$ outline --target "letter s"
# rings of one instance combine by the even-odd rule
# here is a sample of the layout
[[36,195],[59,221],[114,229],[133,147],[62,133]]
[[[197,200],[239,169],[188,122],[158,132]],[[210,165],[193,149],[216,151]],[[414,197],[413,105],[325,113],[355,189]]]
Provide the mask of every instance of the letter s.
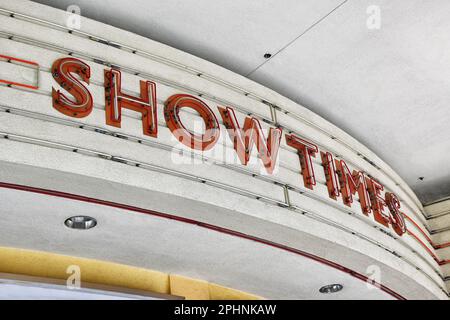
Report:
[[399,236],[402,236],[407,230],[405,221],[402,213],[400,210],[400,202],[398,198],[395,194],[391,193],[386,193],[385,196],[385,200],[390,212],[390,223],[391,223],[394,230]]
[[81,118],[88,116],[91,112],[93,107],[93,100],[89,90],[71,73],[76,73],[83,81],[89,84],[90,74],[90,67],[80,60],[73,58],[62,58],[55,61],[52,66],[52,73],[53,77],[58,84],[75,98],[75,101],[68,98],[58,90],[52,89],[53,107],[60,112],[70,117]]

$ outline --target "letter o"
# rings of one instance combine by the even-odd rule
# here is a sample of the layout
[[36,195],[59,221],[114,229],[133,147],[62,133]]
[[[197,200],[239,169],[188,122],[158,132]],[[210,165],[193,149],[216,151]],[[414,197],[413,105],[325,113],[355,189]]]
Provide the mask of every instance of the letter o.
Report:
[[[220,129],[218,121],[215,115],[208,105],[199,99],[193,96],[185,94],[176,94],[168,98],[165,104],[164,113],[165,120],[173,135],[183,144],[193,149],[202,150],[209,150],[215,145],[220,135]],[[196,111],[204,121],[205,127],[205,134],[197,134],[186,128],[180,120],[179,113],[182,108],[190,108]]]

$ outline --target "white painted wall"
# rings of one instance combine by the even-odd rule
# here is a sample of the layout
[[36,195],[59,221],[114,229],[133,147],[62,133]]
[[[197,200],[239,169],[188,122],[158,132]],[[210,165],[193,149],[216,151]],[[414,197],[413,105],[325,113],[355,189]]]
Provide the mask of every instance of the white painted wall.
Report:
[[[0,0],[0,54],[36,61],[40,64],[39,89],[35,91],[0,86],[0,136],[10,138],[0,140],[0,181],[75,193],[171,213],[247,233],[313,253],[364,274],[368,265],[375,263],[385,271],[385,285],[409,298],[446,298],[442,271],[424,247],[408,234],[398,238],[391,229],[384,228],[362,213],[357,202],[350,208],[328,198],[323,171],[318,156],[314,163],[318,183],[314,191],[305,189],[301,178],[298,157],[292,148],[287,147],[283,136],[278,170],[274,176],[260,175],[261,167],[257,160],[254,166],[223,165],[219,151],[225,150],[228,155],[234,156],[231,143],[222,124],[221,140],[215,149],[202,155],[210,161],[200,164],[179,164],[174,162],[173,146],[178,147],[164,122],[162,111],[164,101],[173,93],[188,93],[199,96],[214,110],[220,122],[216,106],[229,105],[237,109],[239,121],[249,113],[273,125],[276,120],[286,132],[292,131],[317,144],[322,151],[328,151],[343,159],[354,169],[362,170],[379,180],[387,189],[401,197],[403,211],[425,231],[427,227],[421,204],[410,189],[389,166],[357,141],[315,114],[270,90],[222,68],[164,45],[82,17],[82,31],[69,33],[64,29],[67,13],[26,1],[9,2]],[[123,88],[137,96],[139,79],[149,79],[157,82],[159,137],[154,139],[143,135],[139,114],[123,109],[121,129],[105,125],[103,82],[103,65],[93,58],[122,67]],[[88,62],[92,72],[90,88],[96,106],[90,116],[82,119],[68,118],[52,108],[51,89],[57,86],[49,71],[53,61],[69,54]],[[1,62],[0,77],[17,77],[19,67]],[[122,45],[117,48],[89,39],[85,33]],[[129,165],[99,158],[99,154],[127,159]],[[408,226],[430,250],[434,251],[414,225],[408,222]],[[271,109],[262,99],[280,107],[288,113]],[[288,209],[283,185],[290,187]],[[184,113],[183,118],[193,121],[196,114]],[[107,134],[97,133],[94,129],[104,130]],[[262,121],[265,130],[270,125]],[[363,158],[376,163],[375,167]],[[30,17],[42,19],[39,23]]]

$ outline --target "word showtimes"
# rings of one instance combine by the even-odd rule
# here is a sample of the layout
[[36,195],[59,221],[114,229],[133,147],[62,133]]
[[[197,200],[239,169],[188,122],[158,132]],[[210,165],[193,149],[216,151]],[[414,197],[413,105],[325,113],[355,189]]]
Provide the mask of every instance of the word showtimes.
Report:
[[[312,159],[320,154],[325,175],[329,198],[337,201],[339,197],[347,207],[351,207],[357,192],[363,214],[367,216],[372,215],[375,221],[387,227],[391,226],[395,233],[401,236],[406,232],[406,224],[400,209],[400,201],[395,194],[387,192],[383,195],[384,185],[360,171],[351,171],[344,160],[335,159],[330,152],[319,150],[317,145],[295,134],[285,134],[286,143],[298,152],[303,183],[306,188],[313,190],[316,185],[316,179]],[[164,116],[167,126],[178,141],[193,149],[203,151],[213,149],[222,132],[216,115],[206,103],[194,96],[179,93],[171,96],[164,103]],[[241,124],[237,119],[235,111],[232,107],[219,107],[218,112],[226,128],[240,163],[246,167],[251,157],[252,149],[256,149],[267,174],[273,174],[283,133],[280,127],[271,127],[266,138],[260,122],[257,118],[248,115]],[[141,114],[143,134],[158,139],[156,82],[140,80],[140,97],[132,96],[123,92],[122,87],[121,72],[116,69],[104,69],[105,107],[105,120],[107,125],[121,128],[122,108],[130,109]],[[74,98],[69,98],[60,91],[53,88],[52,93],[53,108],[68,116],[79,118],[87,117],[93,109],[93,97],[84,83],[89,84],[91,73],[89,65],[75,58],[62,58],[55,61],[52,66],[52,75],[56,82]],[[190,130],[183,124],[179,111],[184,108],[191,109],[198,113],[203,122],[204,131],[200,134]]]

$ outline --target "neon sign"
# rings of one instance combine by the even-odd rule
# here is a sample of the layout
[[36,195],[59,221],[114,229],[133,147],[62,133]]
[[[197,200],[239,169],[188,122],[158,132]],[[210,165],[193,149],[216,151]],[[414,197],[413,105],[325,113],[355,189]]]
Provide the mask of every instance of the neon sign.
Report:
[[[329,197],[337,202],[340,197],[346,206],[352,207],[354,195],[358,194],[362,212],[366,216],[373,215],[374,220],[387,227],[391,226],[395,233],[401,236],[406,232],[406,224],[400,209],[400,201],[395,194],[387,192],[383,195],[384,186],[362,172],[349,169],[345,161],[335,159],[330,152],[319,151],[318,146],[294,134],[285,134],[286,144],[297,151],[299,158],[303,183],[306,188],[313,190],[316,185],[316,179],[312,159],[320,155],[325,175]],[[205,102],[189,94],[176,94],[169,97],[164,103],[164,116],[167,126],[178,141],[193,149],[204,151],[214,148],[221,134],[219,123],[215,114]],[[248,165],[252,149],[255,147],[267,173],[273,174],[282,137],[282,128],[271,127],[266,138],[259,120],[249,115],[240,125],[232,107],[218,107],[218,111],[225,126],[241,165]],[[140,80],[140,97],[130,96],[121,91],[121,71],[114,69],[104,70],[105,104],[105,124],[121,128],[121,109],[126,108],[142,114],[142,122],[143,134],[154,138],[158,137],[156,82]],[[93,99],[87,87],[82,82],[89,84],[90,66],[75,58],[63,58],[55,61],[52,67],[53,78],[59,83],[62,88],[72,95],[74,99],[70,99],[60,92],[53,88],[53,107],[67,116],[81,118],[89,116],[93,107]],[[204,124],[205,134],[199,134],[187,129],[178,114],[182,108],[189,108],[197,112]]]

